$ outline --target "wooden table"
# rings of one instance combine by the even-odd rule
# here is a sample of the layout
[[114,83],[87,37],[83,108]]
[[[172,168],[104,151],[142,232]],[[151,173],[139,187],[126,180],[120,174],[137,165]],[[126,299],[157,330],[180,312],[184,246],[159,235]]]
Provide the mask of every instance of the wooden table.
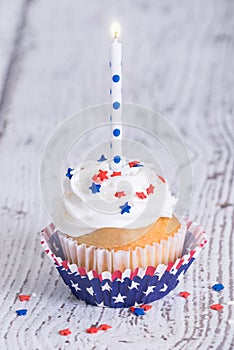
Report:
[[[234,199],[233,175],[234,41],[234,3],[230,1],[153,1],[74,1],[44,1],[20,0],[12,2],[1,0],[0,5],[0,146],[1,181],[0,212],[1,236],[0,325],[0,349],[131,349],[211,349],[224,350],[233,349],[233,305],[227,305],[233,299],[233,221]],[[52,132],[65,118],[78,110],[97,104],[108,102],[109,75],[107,66],[110,40],[109,27],[113,19],[118,19],[121,24],[124,55],[124,96],[126,101],[143,105],[162,112],[181,134],[191,157],[193,169],[193,195],[188,215],[206,228],[209,241],[206,247],[173,294],[153,304],[153,308],[144,316],[136,317],[125,309],[107,309],[89,306],[73,297],[40,247],[38,231],[48,223],[48,218],[42,204],[39,183],[39,169],[43,148]],[[110,323],[113,328],[107,332],[92,334],[85,333],[85,329],[96,323]],[[20,303],[17,298],[20,293],[29,294],[36,293],[28,302]],[[219,293],[212,291],[211,287],[215,282],[223,283],[225,289]],[[69,326],[73,333],[67,337],[59,336],[58,331]],[[221,303],[225,308],[220,312],[211,310],[209,306],[214,303]],[[27,316],[17,317],[15,310],[24,307],[28,309]],[[192,295],[186,300],[178,296],[179,291],[189,291]]]

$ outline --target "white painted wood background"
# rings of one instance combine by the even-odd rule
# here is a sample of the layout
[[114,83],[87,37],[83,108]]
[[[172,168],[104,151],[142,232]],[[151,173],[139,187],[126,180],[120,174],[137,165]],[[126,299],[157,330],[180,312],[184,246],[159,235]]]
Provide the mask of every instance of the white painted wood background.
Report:
[[[228,306],[228,301],[233,300],[233,221],[234,199],[233,177],[234,39],[234,2],[230,0],[185,1],[153,0],[143,1],[118,0],[61,1],[53,0],[0,0],[0,156],[1,172],[0,221],[1,247],[0,260],[1,268],[0,291],[0,349],[131,349],[207,349],[226,350],[233,349],[233,324],[227,322],[233,318],[233,306]],[[41,201],[39,183],[39,167],[43,148],[52,132],[66,117],[83,108],[108,101],[109,76],[108,63],[110,38],[109,31],[110,25],[116,18],[121,23],[124,55],[124,101],[140,104],[161,111],[175,126],[183,137],[191,157],[194,174],[194,190],[189,215],[206,228],[209,241],[208,245],[173,295],[154,303],[152,308],[145,316],[137,318],[127,310],[104,309],[87,305],[73,297],[40,247],[38,231],[49,222]],[[112,330],[95,334],[85,334],[85,329],[96,323],[108,323],[112,325]],[[19,293],[37,293],[29,302],[20,303],[17,298]],[[213,292],[210,287],[216,282],[224,283],[225,288],[222,293]],[[220,312],[210,310],[208,305],[220,302],[225,308]],[[14,311],[25,306],[28,310],[27,317],[17,317]],[[69,337],[61,337],[57,331],[67,327],[73,331]],[[189,291],[191,295],[186,301],[176,295],[183,290]]]

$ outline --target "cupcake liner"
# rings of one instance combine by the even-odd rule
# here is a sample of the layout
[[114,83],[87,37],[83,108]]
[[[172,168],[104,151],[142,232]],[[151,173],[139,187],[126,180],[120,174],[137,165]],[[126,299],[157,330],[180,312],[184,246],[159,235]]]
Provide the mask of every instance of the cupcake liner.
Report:
[[[120,308],[134,306],[152,302],[165,296],[175,288],[183,277],[187,270],[197,257],[207,242],[204,229],[193,221],[187,220],[187,230],[184,241],[182,252],[182,257],[166,264],[159,264],[156,268],[152,266],[147,266],[146,268],[126,269],[122,272],[118,270],[113,272],[105,271],[99,274],[97,271],[84,268],[78,268],[76,264],[70,264],[65,257],[76,261],[77,257],[74,247],[68,249],[69,244],[65,244],[60,233],[52,223],[42,231],[41,239],[41,243],[47,254],[57,269],[64,281],[69,287],[74,295],[78,298],[92,305],[104,306],[114,308]],[[79,249],[88,250],[83,247]],[[94,248],[90,247],[90,250]],[[87,253],[87,259],[89,254]]]
[[144,248],[138,247],[134,249],[124,250],[116,250],[114,249],[110,250],[102,248],[97,248],[93,246],[86,246],[86,244],[79,244],[71,238],[63,234],[58,234],[65,256],[69,263],[75,263],[78,267],[82,266],[88,271],[92,269],[100,273],[106,270],[112,272],[116,270],[124,271],[129,268],[133,270],[138,267],[145,268],[149,266],[156,266],[160,264],[167,264],[171,261],[175,261],[181,255],[187,228],[186,222],[182,222],[181,226],[177,233],[166,240],[161,240],[160,243],[153,243],[152,245],[146,244]]

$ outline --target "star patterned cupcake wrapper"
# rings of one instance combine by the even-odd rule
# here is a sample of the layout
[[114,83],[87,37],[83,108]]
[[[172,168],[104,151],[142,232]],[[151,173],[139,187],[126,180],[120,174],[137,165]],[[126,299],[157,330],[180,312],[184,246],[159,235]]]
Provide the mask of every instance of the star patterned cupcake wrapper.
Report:
[[117,270],[113,272],[105,271],[99,274],[97,271],[93,270],[88,271],[84,268],[78,268],[76,264],[70,264],[65,258],[66,255],[63,249],[60,232],[51,224],[42,230],[41,243],[47,254],[57,269],[64,281],[69,287],[75,296],[89,304],[114,308],[120,308],[146,304],[162,298],[175,289],[188,269],[195,260],[207,242],[204,229],[199,225],[193,221],[187,220],[187,229],[182,252],[182,257],[173,262],[170,262],[166,265],[160,263],[157,267],[149,266],[145,268],[136,268],[135,270],[127,269],[122,272]]

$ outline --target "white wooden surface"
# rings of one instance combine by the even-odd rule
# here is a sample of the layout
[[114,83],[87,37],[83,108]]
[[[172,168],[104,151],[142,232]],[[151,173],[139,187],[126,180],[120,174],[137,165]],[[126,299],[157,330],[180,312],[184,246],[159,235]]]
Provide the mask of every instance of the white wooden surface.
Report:
[[[234,199],[233,178],[234,38],[234,2],[229,0],[186,1],[152,0],[91,1],[22,0],[14,1],[0,0],[0,153],[1,175],[0,218],[1,249],[0,258],[1,271],[0,288],[0,349],[130,349],[207,349],[228,350],[233,348],[233,325],[228,322],[233,317],[233,306],[228,306],[228,301],[233,300],[233,221]],[[109,37],[110,23],[116,19],[121,23],[124,55],[124,91],[125,101],[138,103],[161,111],[172,122],[182,135],[190,153],[194,172],[194,183],[193,196],[189,212],[190,216],[206,228],[210,242],[174,294],[153,304],[153,308],[143,317],[137,318],[127,310],[119,310],[95,308],[75,299],[64,284],[41,249],[37,232],[49,222],[42,205],[39,186],[39,165],[43,148],[50,134],[63,119],[82,108],[108,101],[109,77],[108,73]],[[107,332],[92,334],[85,333],[85,329],[96,323],[110,323],[113,328]],[[29,302],[21,303],[16,299],[19,293],[37,293]],[[213,292],[210,287],[216,282],[224,283],[225,289],[221,294]],[[224,305],[223,312],[209,310],[209,305],[218,302]],[[25,306],[28,310],[27,317],[17,317],[14,311]],[[73,331],[69,337],[61,337],[57,331],[67,327]],[[188,290],[192,295],[186,300],[177,296],[178,291]]]

